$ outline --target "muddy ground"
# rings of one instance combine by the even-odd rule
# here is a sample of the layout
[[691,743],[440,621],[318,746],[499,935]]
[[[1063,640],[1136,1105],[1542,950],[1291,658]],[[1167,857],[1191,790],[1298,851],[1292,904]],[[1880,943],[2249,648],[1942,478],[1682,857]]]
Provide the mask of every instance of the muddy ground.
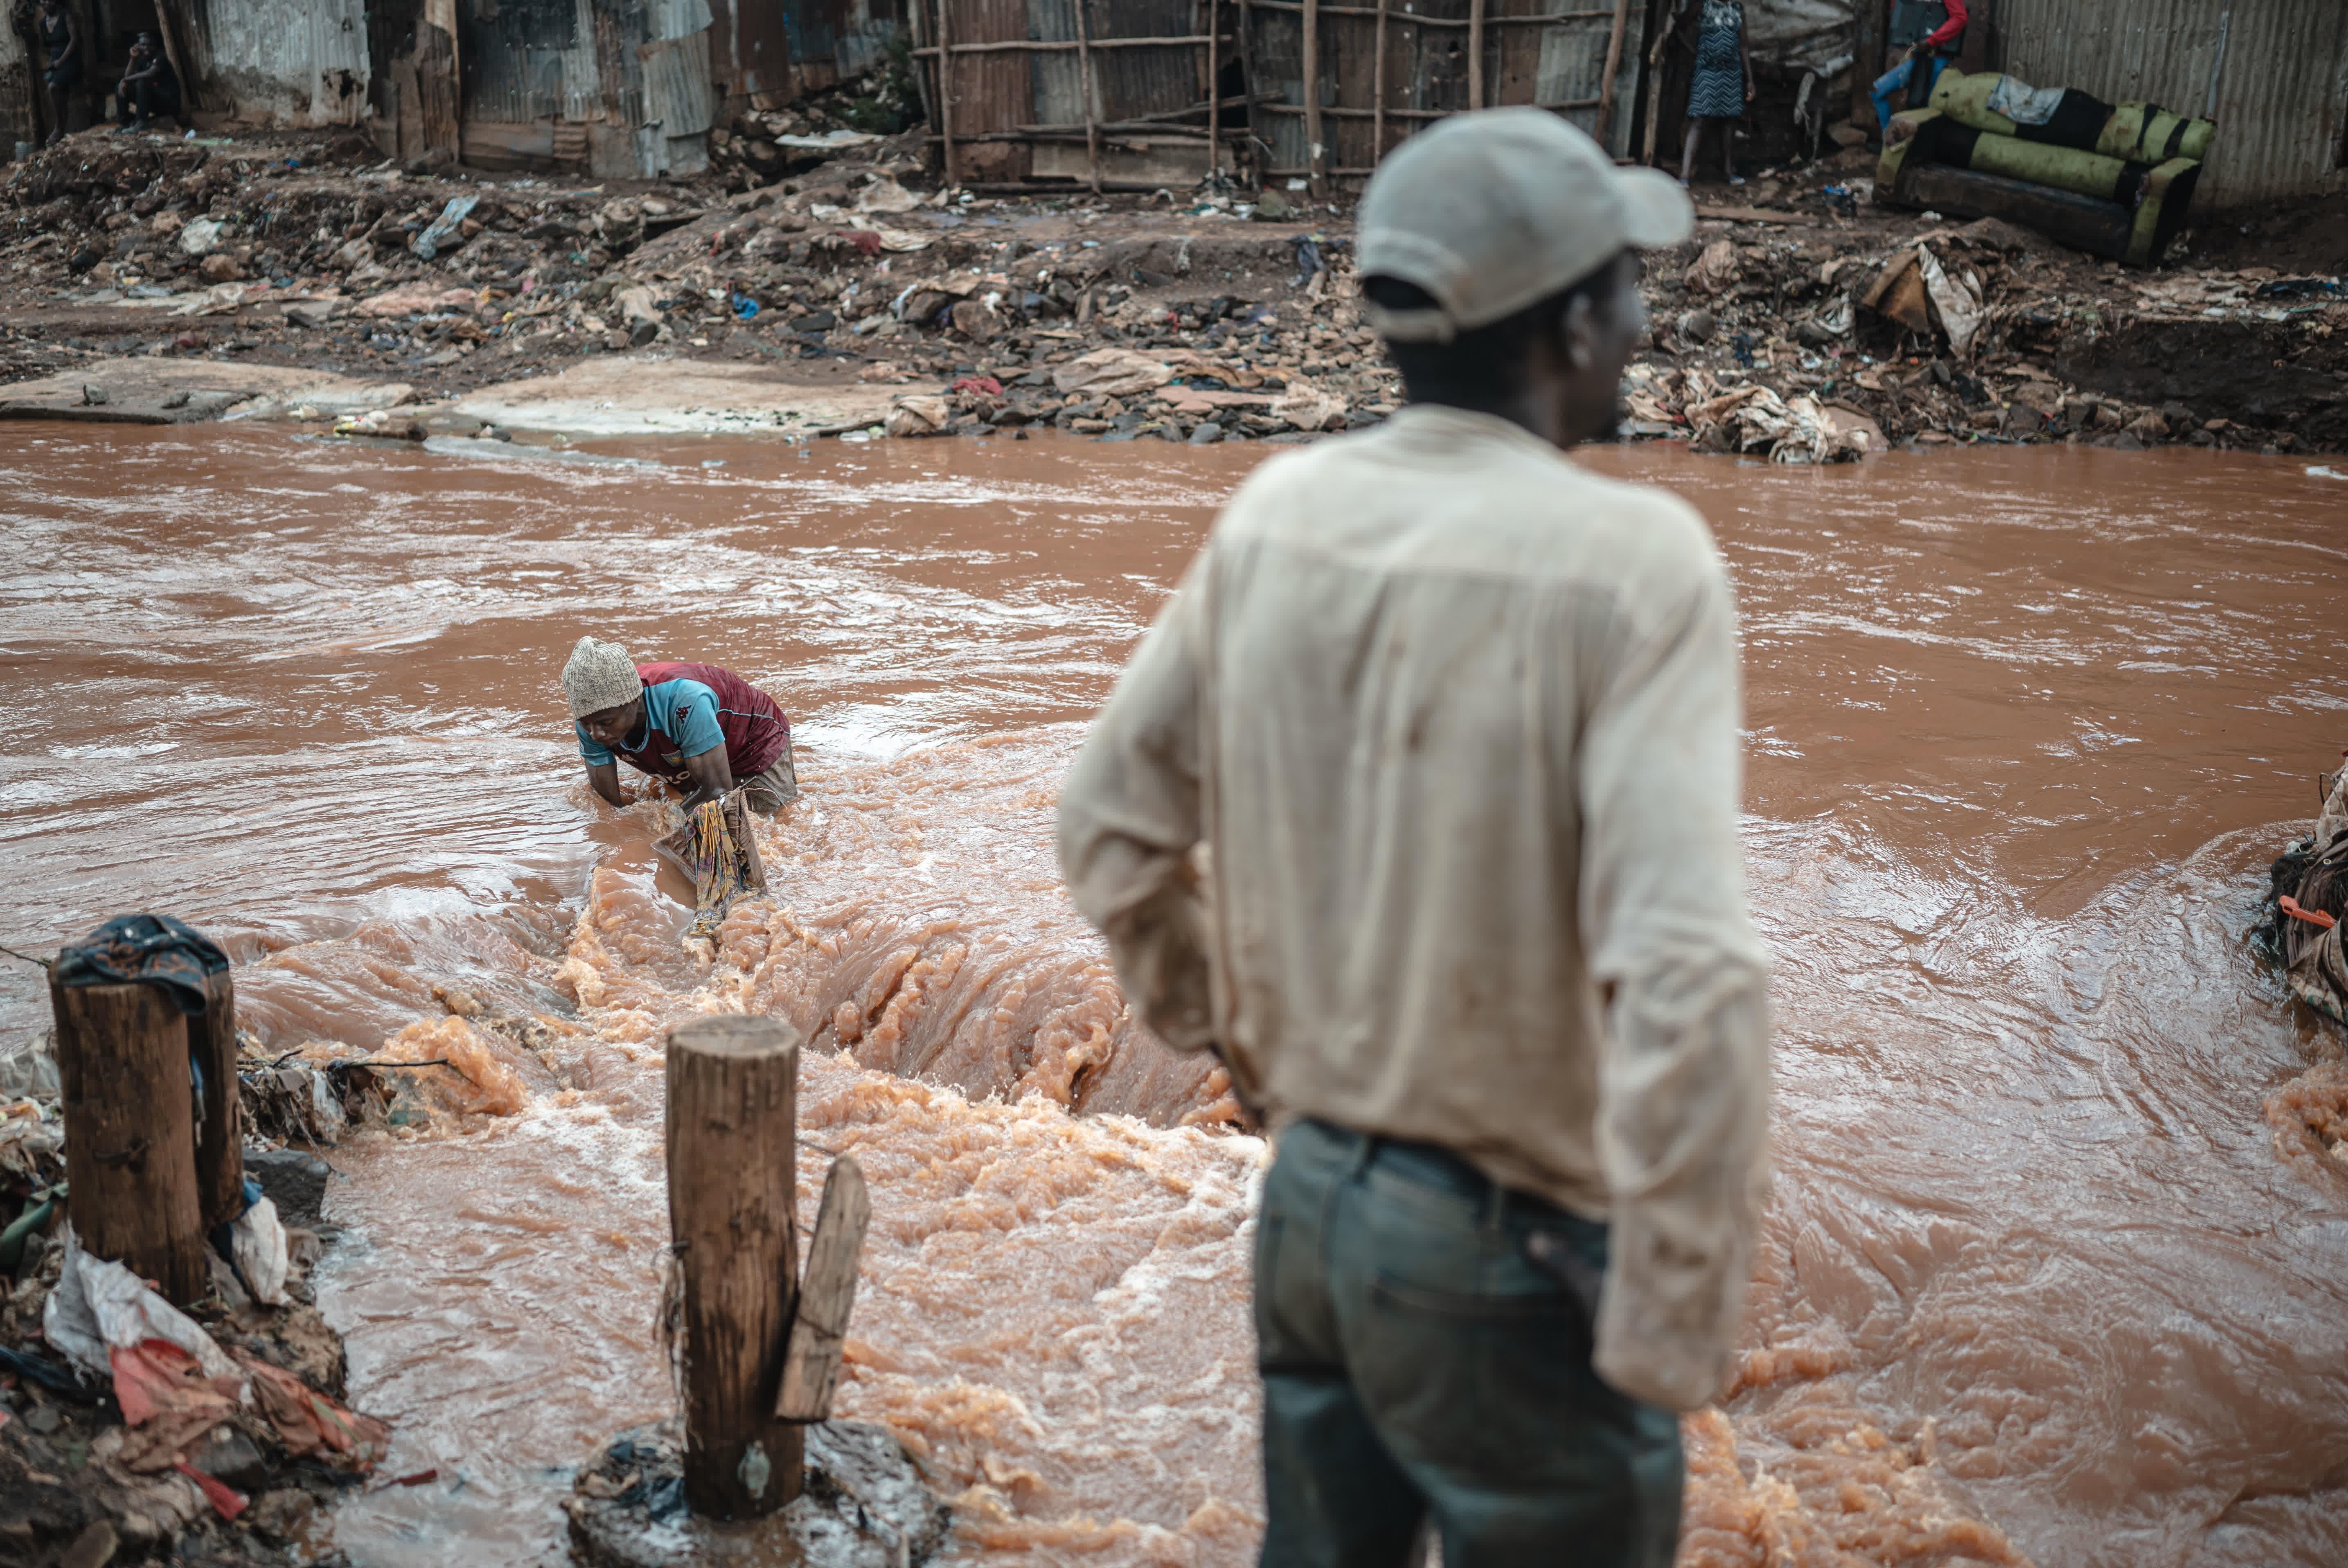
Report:
[[[142,421],[265,417],[385,436],[771,428],[806,437],[852,431],[1011,433],[1042,424],[1107,438],[1296,438],[1383,418],[1401,391],[1354,301],[1349,209],[1282,190],[988,197],[941,191],[916,131],[892,139],[844,130],[813,108],[738,119],[706,178],[630,184],[380,163],[364,138],[263,132],[190,139],[84,133],[13,170],[0,199],[0,412]],[[2348,227],[2343,204],[2188,232],[2159,270],[2127,270],[1991,220],[1967,225],[1870,204],[1872,157],[1858,148],[1729,188],[1700,181],[1694,239],[1647,259],[1652,337],[1625,382],[1625,435],[1814,460],[1892,446],[2049,440],[2332,451],[2348,448],[2348,303],[2323,237]],[[1953,294],[1892,285],[1922,251]]]

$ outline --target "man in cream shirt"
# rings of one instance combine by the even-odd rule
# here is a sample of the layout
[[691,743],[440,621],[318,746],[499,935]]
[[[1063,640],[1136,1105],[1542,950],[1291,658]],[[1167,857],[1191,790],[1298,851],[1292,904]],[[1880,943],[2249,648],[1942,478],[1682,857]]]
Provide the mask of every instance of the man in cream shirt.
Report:
[[1277,1139],[1259,1223],[1254,1292],[1263,1380],[1268,1565],[1397,1568],[1431,1525],[1447,1568],[1668,1565],[1677,1536],[1683,1465],[1674,1413],[1713,1399],[1727,1373],[1766,1176],[1768,1063],[1765,956],[1746,912],[1738,835],[1740,687],[1735,605],[1702,520],[1673,495],[1594,476],[1564,450],[1611,428],[1621,370],[1643,326],[1634,251],[1684,239],[1693,211],[1666,176],[1614,168],[1592,140],[1543,110],[1512,108],[1453,117],[1389,155],[1364,196],[1357,255],[1370,316],[1402,369],[1411,403],[1385,426],[1266,461],[1236,495],[1092,727],[1060,802],[1060,858],[1078,906],[1105,931],[1128,995],[1172,1046],[1218,1050]]

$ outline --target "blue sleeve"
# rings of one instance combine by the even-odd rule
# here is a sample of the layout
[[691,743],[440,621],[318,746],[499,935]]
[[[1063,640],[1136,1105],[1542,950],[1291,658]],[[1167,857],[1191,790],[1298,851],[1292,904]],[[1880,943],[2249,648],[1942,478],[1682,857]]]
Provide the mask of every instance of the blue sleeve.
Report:
[[724,745],[725,738],[718,721],[716,694],[701,682],[681,679],[673,683],[676,689],[675,696],[662,705],[668,717],[661,727],[678,744],[680,756],[690,758]]
[[574,720],[574,729],[582,758],[591,766],[608,765],[613,763],[613,756],[608,748],[592,740]]

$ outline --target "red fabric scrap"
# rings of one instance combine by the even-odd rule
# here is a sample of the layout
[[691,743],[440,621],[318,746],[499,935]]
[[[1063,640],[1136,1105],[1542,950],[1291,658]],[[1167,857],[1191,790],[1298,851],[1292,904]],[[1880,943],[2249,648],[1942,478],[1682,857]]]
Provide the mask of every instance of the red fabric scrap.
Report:
[[237,1357],[252,1374],[255,1406],[269,1421],[290,1453],[297,1457],[324,1449],[348,1458],[358,1471],[366,1472],[387,1449],[389,1430],[382,1422],[355,1412],[308,1387],[289,1372],[241,1351]]
[[149,1338],[132,1348],[108,1347],[116,1394],[127,1424],[135,1428],[159,1416],[201,1416],[209,1419],[224,1417],[235,1410],[235,1386],[206,1377],[198,1363],[178,1346],[160,1338]]
[[184,1461],[179,1461],[172,1467],[195,1482],[221,1517],[227,1521],[233,1521],[245,1511],[250,1503],[247,1497]]
[[869,257],[877,255],[882,247],[882,237],[876,232],[869,230],[841,230],[842,236],[854,245],[862,256]]
[[974,393],[994,397],[1000,397],[1004,389],[998,379],[990,376],[973,375],[961,377],[952,384],[950,390],[955,393]]

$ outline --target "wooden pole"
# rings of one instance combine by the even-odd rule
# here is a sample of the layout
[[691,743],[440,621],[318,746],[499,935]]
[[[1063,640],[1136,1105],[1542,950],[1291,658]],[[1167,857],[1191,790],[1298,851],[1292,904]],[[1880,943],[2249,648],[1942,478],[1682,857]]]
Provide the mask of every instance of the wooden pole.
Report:
[[804,1448],[800,1429],[774,1417],[796,1295],[795,1175],[796,1079],[800,1041],[796,1030],[771,1018],[718,1016],[694,1019],[671,1032],[666,1054],[666,1155],[674,1250],[681,1280],[685,1369],[685,1495],[692,1511],[715,1519],[748,1519],[770,1514],[800,1493]]
[[1617,96],[1617,79],[1623,48],[1630,0],[1616,0],[1606,57],[1601,77],[1597,124],[1599,139],[1612,155],[1615,147],[1612,120]]
[[1872,83],[1883,70],[1884,0],[1859,0],[1855,7],[1854,61],[1849,117],[1852,124],[1863,128],[1876,121],[1871,94]]
[[[1647,103],[1642,163],[1652,167],[1655,163],[1663,80],[1662,66],[1676,19],[1675,12],[1657,32],[1648,54],[1647,86]],[[1862,0],[1862,9],[1869,1]]]
[[1075,8],[1077,29],[1078,58],[1087,151],[1088,178],[1091,190],[1097,196],[1102,190],[1097,112],[1094,98],[1094,79],[1087,18],[1088,0],[1076,0]]
[[852,1308],[862,1244],[870,1220],[870,1203],[860,1169],[851,1156],[836,1160],[826,1181],[792,1326],[776,1411],[782,1419],[802,1422],[828,1419],[839,1378],[845,1337]]
[[1211,182],[1220,174],[1220,30],[1219,0],[1207,0],[1207,95],[1209,105],[1209,142],[1210,162],[1209,178]]
[[952,51],[948,18],[948,0],[936,0],[938,23],[938,95],[940,128],[945,181],[949,191],[960,185],[958,159],[953,134],[951,67]]
[[1471,111],[1485,107],[1483,60],[1484,47],[1485,0],[1470,0],[1468,39],[1468,94]]
[[206,1234],[244,1212],[242,1143],[243,1131],[238,1087],[234,993],[231,974],[223,970],[206,978],[210,1001],[204,1016],[186,1019],[189,1053],[201,1071],[202,1091],[194,1123],[196,1190],[202,1230]]
[[196,1170],[188,1020],[163,987],[140,984],[60,986],[52,979],[51,993],[64,1114],[69,1214],[81,1246],[98,1259],[121,1262],[179,1305],[204,1295],[209,1284]]
[[1316,200],[1323,197],[1325,185],[1325,165],[1320,98],[1318,8],[1317,0],[1303,0],[1302,42],[1303,105],[1311,193]]
[[1370,163],[1374,169],[1382,160],[1386,148],[1384,136],[1386,93],[1385,83],[1388,0],[1378,0],[1375,16],[1373,74],[1373,147]]

